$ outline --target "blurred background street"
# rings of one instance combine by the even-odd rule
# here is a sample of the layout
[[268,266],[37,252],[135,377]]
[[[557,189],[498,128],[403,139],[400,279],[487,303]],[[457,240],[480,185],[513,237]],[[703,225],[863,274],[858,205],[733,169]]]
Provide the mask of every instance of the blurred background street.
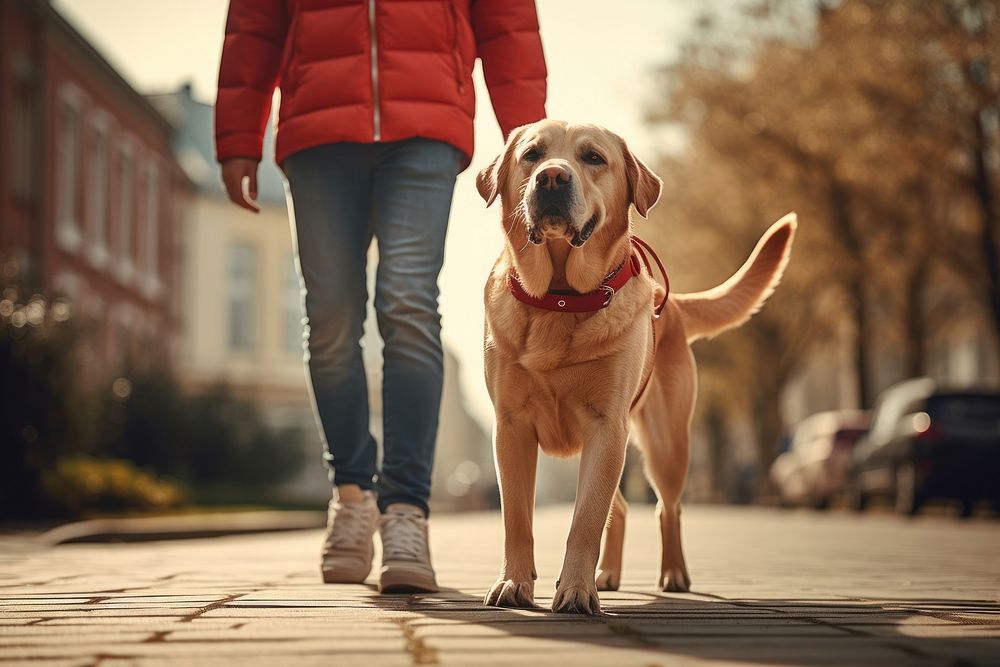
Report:
[[[794,255],[779,292],[747,327],[696,345],[700,390],[685,501],[863,508],[886,503],[907,514],[941,503],[954,515],[993,514],[1000,494],[1000,211],[1000,7],[986,0],[954,0],[931,4],[902,0],[593,3],[580,12],[563,0],[537,3],[549,71],[549,115],[609,125],[666,180],[661,204],[636,228],[666,259],[674,292],[701,290],[732,274],[767,224],[793,209],[801,221]],[[148,6],[103,0],[2,1],[0,241],[1,514],[10,519],[49,520],[110,513],[258,507],[316,508],[330,495],[302,367],[301,313],[281,176],[273,162],[273,135],[266,137],[258,217],[229,205],[221,190],[212,145],[212,106],[226,2],[197,0]],[[441,288],[447,370],[431,502],[439,510],[481,509],[498,504],[489,439],[493,418],[482,378],[482,282],[503,242],[495,210],[485,210],[472,179],[502,146],[488,104],[479,104],[475,162],[458,179]],[[538,502],[569,501],[575,490],[575,463],[542,458]],[[374,437],[381,436],[381,342],[371,317],[364,341]],[[622,487],[633,501],[650,498],[639,460],[630,460]],[[599,32],[605,41],[595,50],[578,37]]]
[[[693,507],[685,512],[685,540],[694,586],[690,595],[657,592],[658,542],[652,507],[634,504],[627,528],[623,581],[620,592],[601,594],[608,616],[590,619],[548,612],[483,608],[480,600],[498,572],[502,536],[496,513],[447,514],[434,519],[431,535],[442,593],[424,596],[377,596],[371,586],[322,585],[317,574],[320,531],[133,544],[70,544],[32,553],[4,551],[0,601],[0,665],[27,659],[33,665],[158,665],[228,660],[244,665],[302,664],[381,665],[534,665],[552,662],[600,666],[756,665],[933,666],[993,667],[1000,663],[1000,541],[992,521],[955,522],[938,516],[905,521],[885,512],[858,520],[842,516],[748,508]],[[538,512],[536,536],[539,575],[535,600],[544,607],[550,604],[572,508],[556,504]]]
[[[225,200],[213,154],[212,120],[227,1],[0,0],[0,605],[0,662],[104,666],[214,656],[272,665],[277,654],[411,664],[571,661],[581,664],[1000,665],[1000,18],[998,0],[631,0],[617,3],[537,0],[549,77],[549,116],[604,125],[626,137],[633,151],[665,179],[661,203],[635,229],[666,261],[673,292],[704,290],[733,274],[767,225],[794,209],[801,224],[781,288],[746,327],[695,345],[700,387],[685,498],[684,538],[697,594],[667,597],[654,587],[658,554],[641,459],[629,456],[621,487],[634,508],[628,531],[623,591],[604,597],[612,617],[592,620],[483,609],[478,601],[498,570],[501,533],[490,437],[494,420],[482,377],[482,284],[503,242],[496,209],[486,210],[473,181],[503,145],[477,64],[476,155],[457,184],[440,287],[446,375],[431,501],[433,552],[446,593],[424,598],[378,598],[370,589],[318,586],[316,530],[330,493],[302,365],[302,315],[281,176],[267,135],[257,217]],[[539,602],[551,594],[576,486],[576,462],[541,457],[538,494]],[[228,535],[210,540],[47,546],[33,537],[45,528],[88,519],[55,535]],[[374,437],[381,439],[381,341],[371,317],[364,340]]]

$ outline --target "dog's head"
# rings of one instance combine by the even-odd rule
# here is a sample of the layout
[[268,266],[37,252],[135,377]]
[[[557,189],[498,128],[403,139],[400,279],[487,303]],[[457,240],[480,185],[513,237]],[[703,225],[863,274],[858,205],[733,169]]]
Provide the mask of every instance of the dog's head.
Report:
[[592,237],[599,234],[608,238],[618,238],[628,230],[628,210],[631,203],[644,218],[659,198],[662,182],[629,149],[623,139],[606,129],[593,125],[581,125],[552,120],[543,120],[512,131],[503,152],[478,174],[477,188],[489,206],[499,195],[504,209],[504,217],[515,223],[504,225],[513,245],[524,238],[537,246],[549,242],[564,241],[579,249]]

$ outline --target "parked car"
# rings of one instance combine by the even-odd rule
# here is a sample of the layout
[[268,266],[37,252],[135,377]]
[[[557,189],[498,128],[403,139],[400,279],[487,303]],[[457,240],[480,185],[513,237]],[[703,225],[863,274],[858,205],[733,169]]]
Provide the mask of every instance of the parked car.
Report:
[[770,470],[771,477],[779,491],[783,505],[810,505],[819,509],[825,509],[836,495],[844,492],[853,449],[858,440],[867,431],[869,412],[857,410],[842,410],[817,413],[804,419],[796,427],[788,450],[776,459]]
[[872,497],[881,496],[892,499],[898,512],[914,516],[930,499],[956,499],[960,501],[962,516],[970,516],[977,501],[988,500],[1000,510],[1000,391],[975,388],[944,389],[928,378],[917,378],[892,386],[880,396],[873,416],[871,429],[855,449],[848,494],[849,504],[859,511],[864,510]]

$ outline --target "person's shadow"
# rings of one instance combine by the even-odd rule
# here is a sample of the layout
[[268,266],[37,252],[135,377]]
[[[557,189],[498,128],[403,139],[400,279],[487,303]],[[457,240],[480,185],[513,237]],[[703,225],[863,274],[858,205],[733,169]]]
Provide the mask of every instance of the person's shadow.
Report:
[[[592,617],[548,612],[545,607],[529,610],[500,609],[484,606],[481,598],[450,588],[433,595],[376,595],[369,599],[382,610],[401,614],[393,620],[401,626],[415,664],[436,664],[439,651],[453,664],[483,664],[484,654],[494,655],[495,662],[532,662],[539,652],[551,652],[551,659],[610,665],[673,665],[683,658],[774,665],[879,665],[939,665],[951,667],[1000,667],[1000,604],[993,601],[941,600],[932,602],[900,599],[880,602],[789,599],[727,599],[707,594],[676,595],[642,590],[601,594],[605,615]],[[992,627],[975,631],[970,627],[969,615]],[[536,602],[547,606],[551,596],[541,598],[536,588]],[[515,638],[548,640],[543,642],[508,641]]]

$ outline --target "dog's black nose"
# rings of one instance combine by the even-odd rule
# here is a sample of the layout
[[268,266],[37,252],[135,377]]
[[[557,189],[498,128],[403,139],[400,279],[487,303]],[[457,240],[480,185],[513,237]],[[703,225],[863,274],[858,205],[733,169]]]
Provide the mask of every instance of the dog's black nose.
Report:
[[571,173],[566,169],[560,166],[551,166],[540,170],[536,176],[536,183],[538,187],[550,190],[558,190],[566,188],[570,183],[572,179]]

